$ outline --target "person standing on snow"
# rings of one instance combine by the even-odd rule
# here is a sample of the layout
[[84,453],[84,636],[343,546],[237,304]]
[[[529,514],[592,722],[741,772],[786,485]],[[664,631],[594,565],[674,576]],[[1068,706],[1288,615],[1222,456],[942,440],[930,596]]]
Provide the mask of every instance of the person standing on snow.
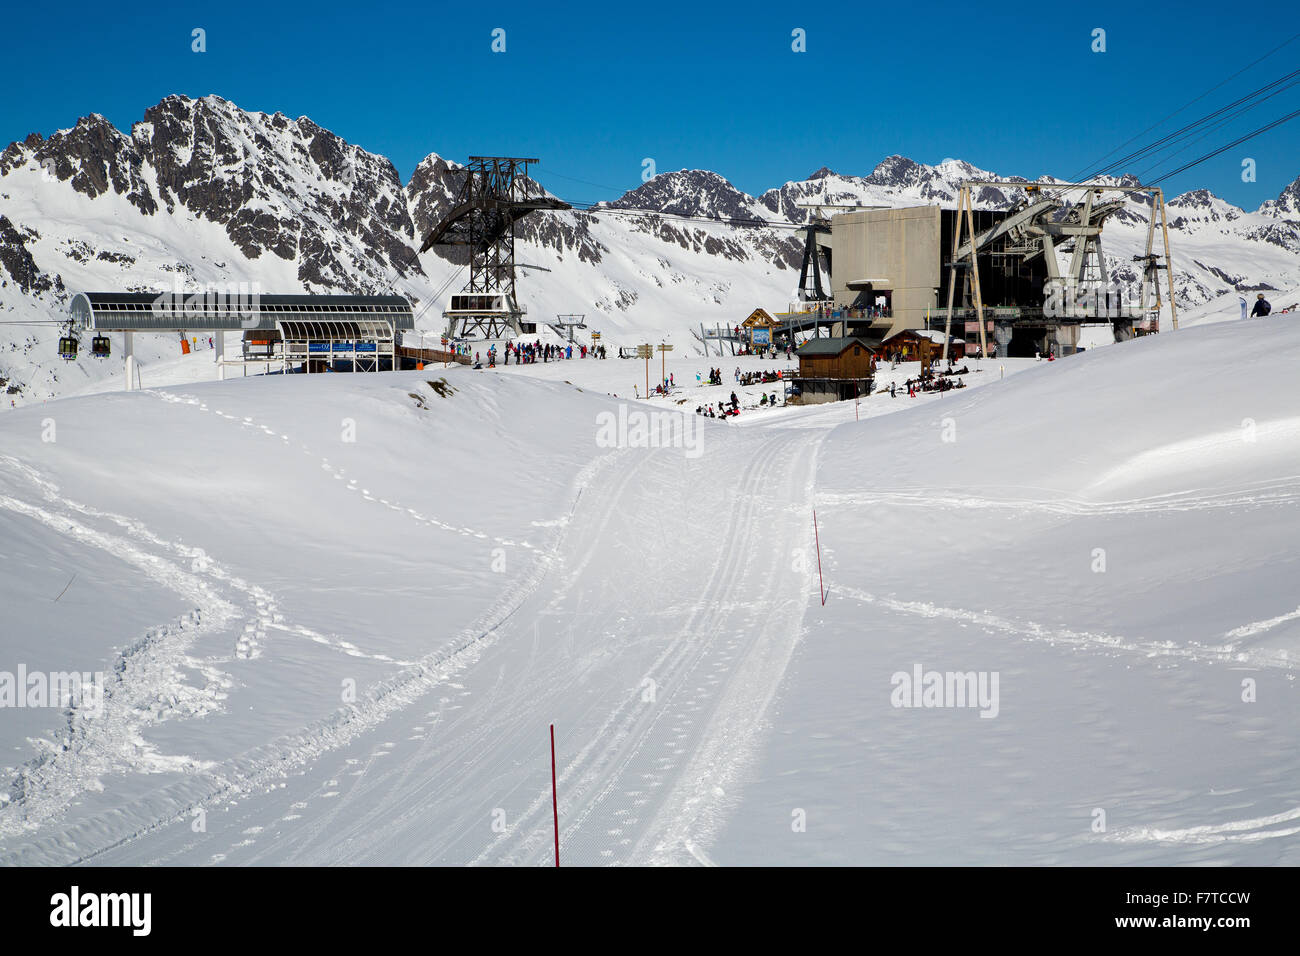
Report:
[[1258,293],[1256,302],[1251,312],[1251,317],[1263,317],[1268,316],[1271,312],[1271,305],[1265,298],[1263,293]]

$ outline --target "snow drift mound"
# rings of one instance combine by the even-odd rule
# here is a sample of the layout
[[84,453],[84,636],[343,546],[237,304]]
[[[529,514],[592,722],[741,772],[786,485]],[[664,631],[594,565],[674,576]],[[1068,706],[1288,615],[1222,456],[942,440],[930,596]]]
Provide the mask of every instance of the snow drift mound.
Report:
[[[1300,499],[1300,328],[1286,316],[1160,335],[1035,368],[988,387],[947,395],[923,408],[836,428],[823,446],[816,497],[829,599],[807,619],[807,633],[773,719],[776,734],[723,842],[734,849],[722,862],[756,862],[757,829],[769,834],[761,853],[793,862],[972,863],[1294,863],[1300,858],[1295,791],[1300,769],[1294,738],[1300,703],[1295,680],[1300,659],[1300,551],[1295,547]],[[929,673],[977,676],[981,697],[922,696]],[[790,806],[822,822],[817,840],[789,832]]]
[[[1300,626],[1295,535],[1300,488],[1300,336],[1288,317],[1187,329],[1073,357],[893,413],[827,430],[709,424],[697,448],[602,448],[594,415],[619,403],[564,383],[465,369],[417,374],[267,378],[65,400],[14,412],[0,420],[0,601],[13,610],[0,664],[109,674],[102,717],[36,709],[2,725],[12,782],[0,811],[0,860],[20,862],[547,863],[552,848],[547,724],[558,726],[561,838],[569,862],[874,863],[1296,863]],[[965,700],[901,691],[916,672],[974,676]],[[816,505],[828,598],[819,600],[811,511]],[[205,832],[189,824],[196,810],[212,812]]]
[[[74,823],[110,811],[117,823],[95,822],[97,837],[152,820],[160,807],[251,785],[269,765],[298,763],[356,734],[397,700],[421,691],[515,606],[515,593],[539,574],[596,456],[590,429],[554,428],[556,416],[590,418],[589,405],[574,389],[509,378],[486,385],[481,376],[454,369],[376,376],[269,377],[65,400],[12,412],[0,424],[0,537],[7,543],[0,564],[0,602],[7,608],[0,671],[99,673],[108,681],[101,715],[92,719],[54,707],[7,709],[0,746],[18,765],[5,768],[9,790],[0,806],[0,846],[45,825],[68,831]],[[293,748],[273,743],[288,734],[300,735]]]

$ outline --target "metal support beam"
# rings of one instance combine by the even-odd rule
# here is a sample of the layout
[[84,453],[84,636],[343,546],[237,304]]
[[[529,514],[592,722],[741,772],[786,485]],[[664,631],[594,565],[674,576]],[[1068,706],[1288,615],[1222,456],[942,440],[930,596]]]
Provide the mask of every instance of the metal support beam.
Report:
[[[959,202],[954,231],[953,251],[950,263],[948,306],[945,324],[945,336],[940,361],[947,362],[951,337],[953,305],[959,259],[969,258],[969,264],[964,275],[965,280],[970,283],[979,327],[981,357],[988,357],[987,340],[978,266],[978,249],[980,245],[975,230],[973,214],[973,199],[969,185],[962,185],[959,194]],[[963,234],[969,230],[969,242],[962,244]]]
[[1173,270],[1168,230],[1167,213],[1162,189],[1158,188],[1155,191],[1155,201],[1160,208],[1165,257],[1165,268],[1170,298],[1171,317],[1173,330],[1178,330],[1178,320],[1175,294],[1173,284]]
[[134,389],[134,382],[136,371],[136,364],[133,345],[133,331],[125,331],[123,347],[125,374],[125,390],[129,391]]
[[471,156],[464,170],[465,178],[450,210],[428,233],[419,250],[423,253],[435,246],[462,247],[468,252],[469,279],[461,293],[500,295],[502,308],[457,315],[443,314],[449,321],[448,336],[467,337],[473,332],[482,332],[485,339],[501,338],[508,329],[518,332],[523,310],[518,307],[516,296],[514,228],[516,222],[534,211],[570,209],[571,205],[548,195],[528,176],[528,165],[539,161],[532,158]]
[[959,210],[953,233],[953,246],[950,258],[950,269],[945,327],[945,338],[941,356],[941,360],[946,363],[948,356],[957,273],[957,255],[960,244],[962,228],[961,222],[960,205],[964,200],[966,191],[963,186],[959,200]]
[[[985,322],[978,266],[978,254],[972,247],[970,273],[973,283],[975,304],[980,336],[981,358],[987,357],[987,348]],[[965,189],[967,221],[973,245],[975,234],[973,215],[973,201],[970,189],[968,185]],[[948,343],[945,339],[943,359],[947,358],[947,351]]]

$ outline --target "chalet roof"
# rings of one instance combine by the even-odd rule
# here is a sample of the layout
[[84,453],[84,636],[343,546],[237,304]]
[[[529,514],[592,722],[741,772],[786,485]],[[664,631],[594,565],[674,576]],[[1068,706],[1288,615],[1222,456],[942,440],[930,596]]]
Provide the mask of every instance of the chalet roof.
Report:
[[[938,330],[912,329],[908,328],[899,331],[885,338],[883,343],[887,343],[897,338],[908,335],[922,339],[927,339],[937,344],[942,344],[944,340],[944,333]],[[949,342],[953,344],[965,344],[965,340],[953,335]]]
[[857,344],[868,350],[873,350],[879,347],[882,342],[878,339],[870,339],[859,336],[852,337],[824,337],[810,339],[798,347],[797,354],[801,357],[822,357],[837,356],[841,354],[852,345]]
[[760,308],[755,310],[742,322],[742,326],[748,328],[756,326],[776,326],[781,324],[769,314],[766,310]]

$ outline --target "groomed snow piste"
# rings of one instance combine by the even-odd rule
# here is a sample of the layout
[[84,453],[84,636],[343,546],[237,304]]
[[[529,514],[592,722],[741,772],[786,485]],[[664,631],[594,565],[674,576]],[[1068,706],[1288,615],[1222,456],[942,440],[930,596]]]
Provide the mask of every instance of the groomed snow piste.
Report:
[[[911,400],[882,397],[808,410],[747,411],[730,423],[692,421],[679,447],[643,448],[608,440],[610,423],[671,406],[627,401],[642,364],[611,359],[497,370],[251,378],[73,398],[22,408],[0,418],[0,670],[103,672],[107,685],[99,715],[50,707],[0,710],[0,766],[10,783],[0,808],[0,863],[550,864],[552,854],[549,725],[556,725],[561,855],[565,864],[982,863],[1297,863],[1300,851],[1297,547],[1300,488],[1300,332],[1292,315],[1187,328],[1051,363],[984,364],[965,390]],[[984,695],[961,705],[900,690],[900,675],[972,674]],[[679,379],[720,360],[680,359],[669,367]]]

